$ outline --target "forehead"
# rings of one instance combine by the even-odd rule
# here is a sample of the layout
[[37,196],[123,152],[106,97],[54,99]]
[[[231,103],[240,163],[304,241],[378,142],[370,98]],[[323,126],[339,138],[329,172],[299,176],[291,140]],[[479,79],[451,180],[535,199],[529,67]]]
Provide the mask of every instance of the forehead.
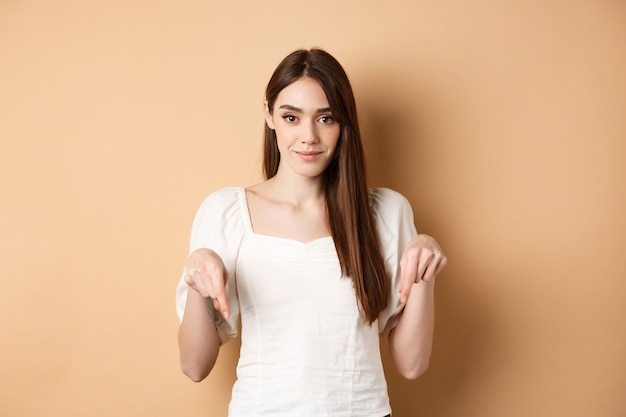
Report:
[[275,103],[278,107],[282,105],[291,105],[303,109],[329,107],[328,99],[320,83],[316,80],[305,76],[300,78],[283,89],[278,95]]

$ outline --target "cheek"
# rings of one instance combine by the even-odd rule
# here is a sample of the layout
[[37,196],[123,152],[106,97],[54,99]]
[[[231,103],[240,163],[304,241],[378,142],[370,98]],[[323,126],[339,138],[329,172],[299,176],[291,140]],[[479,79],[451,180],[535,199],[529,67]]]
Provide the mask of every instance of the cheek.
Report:
[[276,143],[277,147],[281,150],[285,149],[289,146],[290,142],[289,137],[287,133],[279,129],[275,129]]
[[329,136],[329,146],[330,146],[334,149],[336,148],[339,141],[339,138],[341,131],[340,127],[336,129],[333,129],[333,131]]

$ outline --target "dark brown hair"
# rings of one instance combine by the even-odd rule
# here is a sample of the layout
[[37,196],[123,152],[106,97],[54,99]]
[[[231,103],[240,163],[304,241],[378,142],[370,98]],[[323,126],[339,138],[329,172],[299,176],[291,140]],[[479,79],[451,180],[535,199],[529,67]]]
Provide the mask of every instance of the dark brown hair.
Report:
[[[329,224],[343,274],[353,280],[357,301],[362,315],[371,325],[386,307],[390,288],[386,275],[374,218],[369,203],[364,156],[354,96],[349,80],[343,68],[335,58],[321,49],[292,51],[276,68],[266,88],[266,98],[270,113],[279,94],[285,87],[305,76],[318,81],[325,93],[333,115],[340,125],[341,130],[334,157],[324,174],[326,201],[329,217]],[[280,160],[275,131],[265,125],[263,170],[267,179],[276,175]]]

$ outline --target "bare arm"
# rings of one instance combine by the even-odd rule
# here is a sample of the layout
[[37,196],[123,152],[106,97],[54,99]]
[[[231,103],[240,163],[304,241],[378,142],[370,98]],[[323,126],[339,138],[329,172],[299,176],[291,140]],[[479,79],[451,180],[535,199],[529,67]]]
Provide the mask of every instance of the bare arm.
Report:
[[389,342],[390,354],[399,373],[408,379],[415,379],[425,372],[429,363],[432,347],[434,324],[434,285],[435,277],[446,264],[447,260],[436,241],[431,236],[421,234],[417,236],[410,242],[401,259],[401,301],[406,303],[403,313],[396,326],[389,335]]
[[191,288],[188,293],[184,316],[179,328],[178,338],[180,355],[181,368],[184,374],[197,383],[207,377],[212,369],[218,356],[220,343],[219,338],[212,319],[207,310],[207,300],[196,291]]
[[428,368],[432,347],[434,324],[434,280],[427,282],[423,282],[413,285],[404,310],[396,326],[389,335],[389,347],[391,356],[398,372],[407,379],[415,379],[425,372]]
[[214,322],[212,309],[219,310],[226,318],[230,315],[226,299],[225,288],[227,277],[227,272],[220,257],[214,252],[208,249],[198,249],[191,254],[187,262],[185,280],[189,287],[185,309],[178,336],[181,367],[184,373],[196,383],[207,377],[214,365],[219,352],[220,340]]

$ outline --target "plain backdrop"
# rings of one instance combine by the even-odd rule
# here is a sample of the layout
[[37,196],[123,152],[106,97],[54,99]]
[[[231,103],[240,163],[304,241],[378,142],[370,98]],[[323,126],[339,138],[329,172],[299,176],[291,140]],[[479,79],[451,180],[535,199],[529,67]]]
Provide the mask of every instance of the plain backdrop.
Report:
[[[199,385],[187,380],[179,370],[174,290],[184,264],[193,214],[206,194],[226,185],[248,185],[260,181],[263,89],[277,63],[295,48],[321,46],[340,59],[354,84],[365,141],[371,185],[395,188],[412,201],[417,229],[438,238],[450,261],[437,280],[436,333],[430,370],[415,382],[401,379],[389,365],[387,371],[394,416],[462,417],[623,417],[626,413],[626,2],[615,0],[524,1],[304,1],[0,0],[0,417],[226,416],[239,345],[236,340],[223,348],[214,372]],[[383,343],[384,363],[390,363]]]

